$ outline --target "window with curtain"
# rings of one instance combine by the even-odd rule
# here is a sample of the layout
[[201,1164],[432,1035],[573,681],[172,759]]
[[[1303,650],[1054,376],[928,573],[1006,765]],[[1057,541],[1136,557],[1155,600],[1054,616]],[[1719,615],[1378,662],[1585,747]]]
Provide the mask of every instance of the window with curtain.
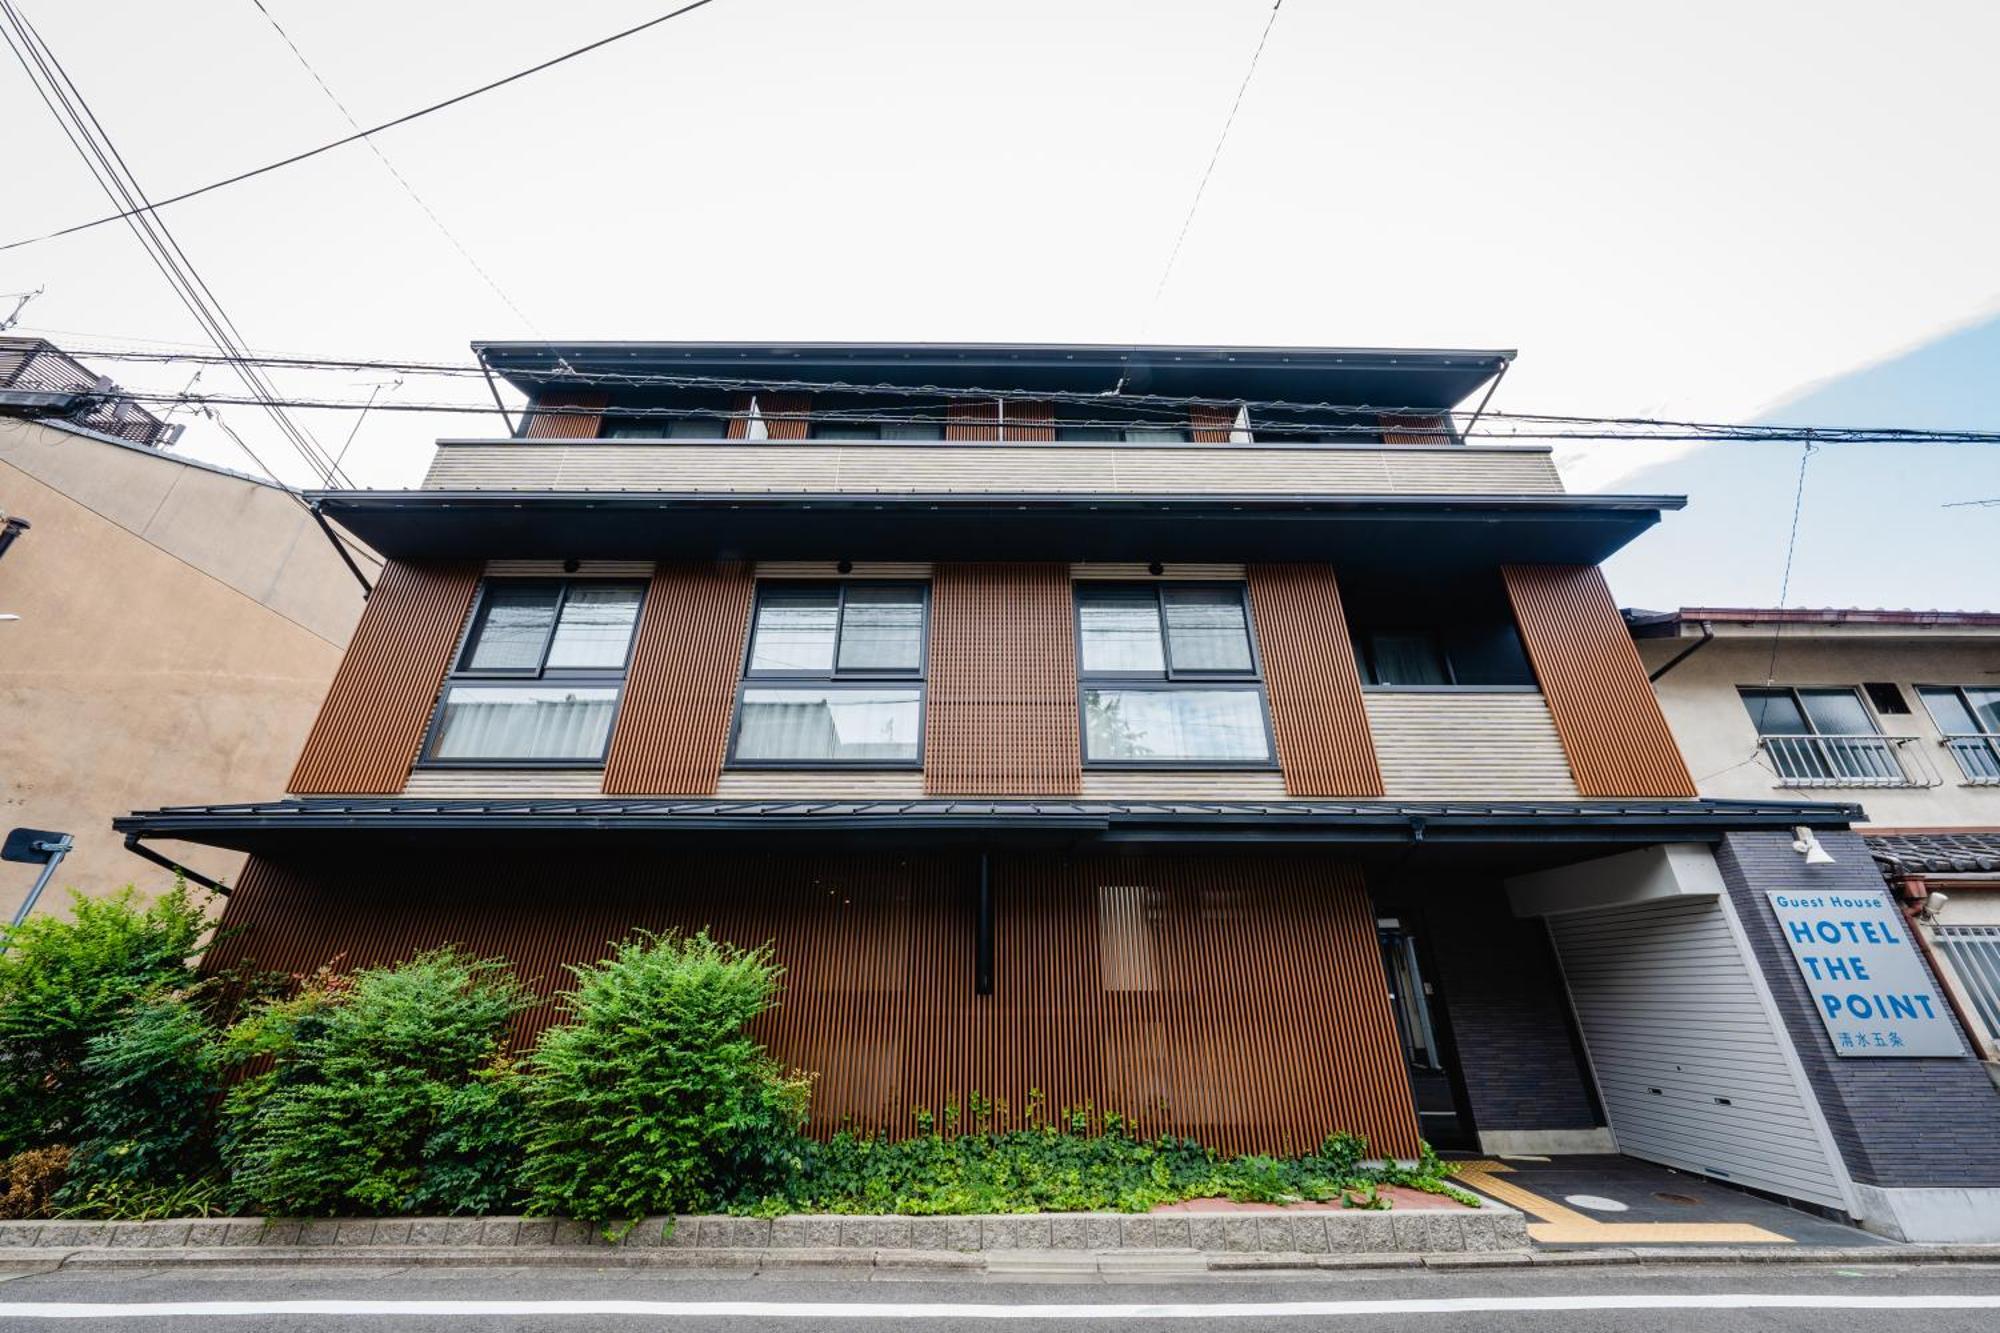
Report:
[[922,702],[927,613],[926,590],[923,584],[851,581],[760,585],[735,722],[730,761],[737,767],[815,767],[908,768],[921,764]]
[[1075,584],[1080,702],[1085,763],[1092,765],[1142,767],[1270,767],[1272,750],[1263,690],[1243,584]]
[[645,589],[644,583],[606,580],[488,580],[482,587],[458,659],[442,691],[425,752],[426,762],[434,765],[593,766],[603,763],[620,701]]

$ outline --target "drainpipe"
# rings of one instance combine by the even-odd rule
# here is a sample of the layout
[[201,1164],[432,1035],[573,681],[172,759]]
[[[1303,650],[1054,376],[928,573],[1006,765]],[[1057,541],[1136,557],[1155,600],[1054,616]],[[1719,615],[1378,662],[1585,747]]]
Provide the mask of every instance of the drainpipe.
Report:
[[1709,643],[1715,637],[1710,620],[1700,621],[1702,637],[1654,671],[1649,674],[1649,682],[1656,682]]

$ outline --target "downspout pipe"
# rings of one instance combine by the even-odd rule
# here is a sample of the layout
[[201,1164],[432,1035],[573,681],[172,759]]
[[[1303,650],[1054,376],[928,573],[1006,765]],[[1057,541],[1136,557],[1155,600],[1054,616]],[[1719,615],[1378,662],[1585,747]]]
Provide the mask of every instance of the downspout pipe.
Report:
[[1700,622],[1702,633],[1701,638],[1670,659],[1654,671],[1649,674],[1648,680],[1655,683],[1714,639],[1712,623],[1705,619]]

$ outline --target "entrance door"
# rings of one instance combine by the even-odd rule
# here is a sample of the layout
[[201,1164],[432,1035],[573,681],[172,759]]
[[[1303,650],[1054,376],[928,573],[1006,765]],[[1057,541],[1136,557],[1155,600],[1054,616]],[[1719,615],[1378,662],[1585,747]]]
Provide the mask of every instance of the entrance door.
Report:
[[1396,919],[1385,918],[1378,921],[1378,934],[1392,1011],[1423,1136],[1432,1146],[1465,1146],[1471,1141],[1470,1129],[1461,1113],[1455,1080],[1440,1045],[1440,1029],[1444,1027],[1444,1016],[1435,1003],[1436,997],[1423,976],[1416,936]]

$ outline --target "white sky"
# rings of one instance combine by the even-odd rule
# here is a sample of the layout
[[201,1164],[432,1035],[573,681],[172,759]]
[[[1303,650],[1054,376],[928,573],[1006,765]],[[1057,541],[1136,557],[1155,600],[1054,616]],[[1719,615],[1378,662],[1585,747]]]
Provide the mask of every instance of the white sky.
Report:
[[[1744,418],[1800,389],[1994,311],[2000,292],[2000,174],[1990,170],[2000,107],[2000,5],[1989,3],[1286,3],[1160,308],[1151,294],[1269,7],[1266,1],[721,0],[686,18],[380,138],[381,146],[538,327],[522,327],[361,145],[173,208],[164,216],[254,347],[456,360],[474,337],[1232,342],[1521,348],[1497,405],[1522,410]],[[161,197],[348,131],[250,0],[188,4],[21,0],[153,196]],[[579,4],[264,0],[354,114],[369,124],[555,54],[670,7],[664,0]],[[0,293],[47,286],[22,323],[74,346],[199,337],[122,226],[0,254]],[[0,122],[9,126],[0,240],[104,213],[103,199],[12,63],[0,68]],[[377,415],[366,422],[347,465],[364,485],[412,484],[436,435],[490,433],[488,420]],[[1609,445],[1570,469],[1573,485],[1607,487],[1645,457]],[[364,398],[375,376],[292,377],[284,387]],[[124,384],[179,389],[190,371],[104,364]],[[274,463],[283,447],[252,408],[227,416]],[[197,422],[185,449],[244,466],[213,427]],[[307,417],[322,441],[337,449],[352,418]],[[404,399],[477,391],[413,381]]]

